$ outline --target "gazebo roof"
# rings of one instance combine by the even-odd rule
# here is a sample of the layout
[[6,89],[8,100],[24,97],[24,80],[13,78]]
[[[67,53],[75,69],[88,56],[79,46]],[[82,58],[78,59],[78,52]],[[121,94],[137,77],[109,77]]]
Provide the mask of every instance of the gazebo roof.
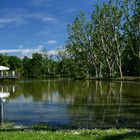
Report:
[[0,66],[0,71],[9,70],[10,68],[4,66]]

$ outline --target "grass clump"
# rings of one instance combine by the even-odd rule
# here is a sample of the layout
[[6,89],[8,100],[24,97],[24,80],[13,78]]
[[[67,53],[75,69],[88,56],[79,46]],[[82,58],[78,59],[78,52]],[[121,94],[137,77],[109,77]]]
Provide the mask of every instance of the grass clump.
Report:
[[[46,129],[42,130],[42,128],[40,125],[41,129],[38,128],[37,130],[33,129],[28,129],[13,131],[1,131],[0,134],[0,140],[118,140],[139,140],[140,138],[140,134],[139,130],[129,129],[110,129],[104,130],[96,129],[90,130],[86,129],[68,130],[48,130],[48,126]],[[36,125],[35,128],[37,127]]]

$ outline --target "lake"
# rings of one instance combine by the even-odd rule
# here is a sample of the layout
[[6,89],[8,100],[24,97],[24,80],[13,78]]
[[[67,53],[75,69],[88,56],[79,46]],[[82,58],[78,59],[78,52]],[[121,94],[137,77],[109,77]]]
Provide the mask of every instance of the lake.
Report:
[[121,82],[117,81],[113,82],[106,81],[78,80],[79,81],[71,80],[67,80],[58,79],[54,80],[24,80],[13,82],[7,82],[0,83],[0,91],[4,93],[9,91],[10,95],[6,100],[3,107],[4,114],[3,117],[5,122],[13,122],[17,124],[27,125],[40,124],[46,124],[59,127],[60,126],[68,126],[78,128],[111,128],[113,127],[118,128],[122,127],[131,128],[140,128],[140,82]]

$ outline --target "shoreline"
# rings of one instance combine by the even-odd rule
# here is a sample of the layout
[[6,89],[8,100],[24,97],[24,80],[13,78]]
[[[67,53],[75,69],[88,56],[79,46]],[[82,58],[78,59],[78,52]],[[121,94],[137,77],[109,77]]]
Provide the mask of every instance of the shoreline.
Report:
[[7,79],[2,79],[1,78],[0,83],[4,81],[6,82],[10,82],[11,80],[11,82],[25,80],[90,80],[97,81],[95,80],[100,81],[140,81],[140,76],[125,76],[121,77],[111,77],[113,78],[103,77],[99,78],[93,77],[79,78],[65,77],[50,77],[40,78],[26,77],[28,78],[23,77],[19,79],[13,79],[15,80]]
[[134,127],[130,126],[122,127],[115,127],[111,126],[101,127],[96,126],[94,127],[79,127],[68,125],[53,125],[44,123],[30,124],[31,125],[25,124],[17,124],[13,122],[3,122],[5,123],[1,123],[0,126],[0,131],[6,131],[13,130],[11,131],[18,130],[43,130],[58,131],[63,130],[61,131],[66,130],[100,130],[104,131],[112,129],[118,130],[120,129],[124,129],[128,130],[126,129],[133,130],[140,130],[140,127]]
[[135,140],[139,140],[140,138],[140,130],[138,129],[121,128],[117,129],[116,128],[104,129],[71,129],[73,130],[67,129],[53,130],[46,126],[47,127],[42,128],[38,126],[31,128],[25,127],[23,128],[19,126],[13,126],[16,128],[12,129],[8,129],[2,130],[0,128],[0,139],[9,140],[37,140],[35,139],[40,140],[40,139],[47,140],[69,140],[104,140],[108,139],[111,140],[116,139],[114,140],[120,139],[131,140],[131,139]]
[[85,79],[87,80],[95,80],[108,81],[140,81],[140,77],[139,76],[137,77],[125,76],[123,77],[109,78],[103,78],[105,77],[101,78],[97,78],[91,77]]

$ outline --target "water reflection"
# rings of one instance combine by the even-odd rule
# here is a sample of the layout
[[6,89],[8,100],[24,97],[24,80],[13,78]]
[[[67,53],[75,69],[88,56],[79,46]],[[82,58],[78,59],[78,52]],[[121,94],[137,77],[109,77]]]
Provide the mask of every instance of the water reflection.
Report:
[[[82,81],[60,80],[43,80],[37,81],[23,81],[17,82],[13,84],[1,85],[0,88],[2,87],[6,89],[10,93],[10,97],[6,100],[8,100],[5,111],[6,116],[6,120],[11,121],[18,123],[24,124],[41,123],[48,123],[52,124],[59,125],[63,124],[72,125],[79,128],[83,127],[86,128],[94,128],[123,127],[135,127],[139,128],[140,122],[139,116],[140,114],[140,102],[139,83],[129,82],[112,82],[90,81]],[[8,86],[8,88],[5,87]]]
[[[4,89],[4,87],[2,86],[0,86],[0,125],[4,124],[3,123],[4,115],[3,111],[3,107],[7,97],[9,97],[10,93],[9,92],[5,92]],[[6,91],[8,91],[8,87],[6,87]]]

